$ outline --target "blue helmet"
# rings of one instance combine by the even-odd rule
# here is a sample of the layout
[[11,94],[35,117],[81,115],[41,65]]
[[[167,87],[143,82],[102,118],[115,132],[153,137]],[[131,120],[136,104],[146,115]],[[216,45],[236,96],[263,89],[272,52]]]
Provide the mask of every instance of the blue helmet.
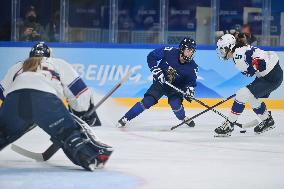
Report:
[[50,57],[50,48],[43,42],[39,42],[35,44],[32,48],[30,52],[29,57]]
[[[189,37],[186,37],[180,42],[179,47],[180,53],[182,57],[185,61],[189,61],[192,60],[193,54],[195,53],[196,49],[196,44],[195,40]],[[192,51],[193,52],[191,56],[190,57],[184,56],[184,50],[187,49],[188,49]]]

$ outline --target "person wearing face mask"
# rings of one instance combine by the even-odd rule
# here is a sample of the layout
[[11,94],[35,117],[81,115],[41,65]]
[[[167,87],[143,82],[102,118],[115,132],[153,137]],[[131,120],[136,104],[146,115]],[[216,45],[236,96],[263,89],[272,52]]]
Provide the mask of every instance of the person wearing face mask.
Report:
[[[181,121],[186,119],[184,108],[182,103],[184,98],[185,99],[191,102],[191,98],[194,97],[195,91],[198,68],[198,66],[193,59],[193,56],[196,50],[196,41],[189,37],[185,37],[179,44],[179,48],[169,47],[164,47],[156,49],[150,52],[147,57],[148,66],[153,75],[153,83],[144,95],[144,97],[141,101],[136,103],[117,123],[117,127],[121,128],[125,127],[128,122],[139,115],[145,110],[155,105],[162,96],[167,96],[169,105],[170,105],[176,117]],[[174,89],[167,85],[166,81],[177,87],[181,89],[185,92],[185,95],[182,95]],[[195,123],[193,121],[184,124],[190,127],[194,127]]]
[[20,32],[21,30],[20,37],[20,41],[36,41],[41,40],[48,41],[48,39],[43,28],[39,22],[38,21],[37,15],[34,7],[32,5],[28,10],[25,15],[25,19],[22,26]]

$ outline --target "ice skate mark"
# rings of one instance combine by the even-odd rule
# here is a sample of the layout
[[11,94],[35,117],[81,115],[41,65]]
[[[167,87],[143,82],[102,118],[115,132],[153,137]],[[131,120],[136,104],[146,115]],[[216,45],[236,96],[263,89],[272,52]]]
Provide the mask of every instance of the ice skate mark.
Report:
[[[229,146],[227,147],[217,146],[213,146],[213,144],[214,140],[210,141],[205,141],[195,140],[197,141],[191,140],[183,140],[185,141],[177,140],[165,139],[161,139],[154,137],[150,136],[140,135],[136,133],[132,132],[128,130],[124,130],[125,133],[131,136],[135,136],[136,137],[154,141],[161,142],[166,142],[180,144],[188,144],[204,148],[207,148],[212,149],[212,148],[216,149],[220,149],[230,151],[238,151],[251,152],[264,153],[283,154],[284,154],[284,151],[272,151],[268,150],[250,149],[238,148]],[[201,144],[201,142],[212,142],[212,144]],[[221,141],[221,139],[227,139],[227,137],[219,137]],[[242,138],[244,137],[243,135]],[[254,137],[253,135],[252,137]],[[231,137],[230,139],[232,139]]]

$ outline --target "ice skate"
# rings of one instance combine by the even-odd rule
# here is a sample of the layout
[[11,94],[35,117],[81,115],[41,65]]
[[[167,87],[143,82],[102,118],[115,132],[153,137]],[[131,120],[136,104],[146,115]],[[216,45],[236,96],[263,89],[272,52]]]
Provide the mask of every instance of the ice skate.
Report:
[[226,137],[231,136],[232,131],[234,130],[234,126],[233,123],[232,123],[227,120],[226,121],[222,123],[222,125],[216,128],[215,131],[216,135],[215,133],[215,137]]
[[[189,122],[185,122],[185,126],[186,125],[189,127],[195,127],[195,122],[193,120]],[[184,121],[187,119],[189,118],[185,118]]]
[[125,128],[128,122],[128,121],[126,117],[122,117],[118,122],[116,125],[118,128]]
[[265,132],[274,128],[275,128],[275,123],[271,115],[271,113],[269,110],[269,117],[265,120],[260,123],[254,128],[254,132],[258,134]]

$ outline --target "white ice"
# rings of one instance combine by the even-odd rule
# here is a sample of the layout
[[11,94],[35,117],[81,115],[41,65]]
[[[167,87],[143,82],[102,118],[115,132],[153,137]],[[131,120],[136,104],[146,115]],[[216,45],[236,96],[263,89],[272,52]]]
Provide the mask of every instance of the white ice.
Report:
[[[105,168],[94,172],[88,172],[72,164],[61,151],[60,151],[46,163],[37,162],[21,156],[12,151],[9,146],[0,152],[0,189],[33,189],[37,188],[48,189],[54,188],[59,189],[87,189],[91,188],[110,189],[190,189],[280,189],[284,189],[284,125],[283,110],[272,110],[273,116],[276,122],[276,128],[266,133],[256,136],[251,128],[244,134],[240,133],[237,127],[230,138],[214,138],[213,130],[224,121],[219,116],[211,112],[203,115],[196,119],[196,128],[188,128],[184,126],[170,132],[170,127],[178,123],[170,109],[152,109],[145,112],[139,117],[131,122],[128,128],[122,130],[115,127],[115,122],[128,110],[108,101],[98,112],[104,126],[94,128],[96,132],[104,142],[113,146],[115,150]],[[47,136],[38,128],[23,136],[16,144],[37,152],[43,151],[50,143]],[[257,118],[252,111],[246,110],[239,121],[244,122]],[[201,109],[187,109],[187,115],[193,115],[203,110]],[[226,114],[229,110],[219,110]]]

